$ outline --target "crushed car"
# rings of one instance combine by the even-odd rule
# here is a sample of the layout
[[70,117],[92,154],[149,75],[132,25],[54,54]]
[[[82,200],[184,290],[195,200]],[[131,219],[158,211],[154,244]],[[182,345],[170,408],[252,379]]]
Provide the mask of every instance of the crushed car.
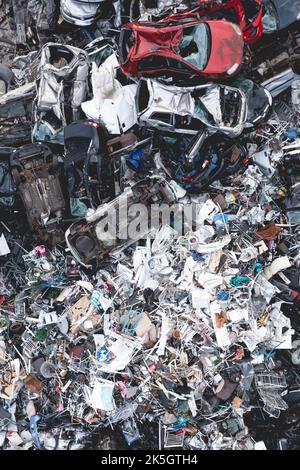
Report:
[[74,120],[79,119],[80,115],[80,106],[87,96],[88,90],[88,84],[87,79],[89,67],[88,63],[87,54],[82,50],[72,46],[63,45],[52,43],[48,43],[41,49],[40,57],[34,60],[39,61],[36,84],[37,90],[37,95],[34,105],[34,111],[35,122],[32,133],[32,137],[34,141],[54,142],[59,144],[63,144],[63,127]]
[[61,0],[60,5],[60,11],[63,18],[68,22],[75,25],[83,27],[92,25],[101,15],[103,10],[108,10],[112,16],[115,12],[113,6],[113,1],[109,0]]
[[24,206],[27,216],[30,229],[38,233],[42,240],[47,241],[51,244],[55,244],[62,239],[63,233],[60,223],[63,217],[63,213],[65,206],[65,200],[60,179],[60,167],[57,156],[53,154],[49,148],[40,143],[36,143],[23,146],[13,150],[10,157],[10,165],[13,179]]
[[237,73],[243,64],[245,47],[241,30],[237,25],[224,20],[218,20],[204,21],[192,19],[183,23],[172,21],[162,23],[146,22],[136,22],[128,23],[122,26],[119,42],[119,58],[122,71],[130,76],[138,78],[145,77],[157,77],[161,80],[170,80],[187,83],[190,79],[225,79],[231,77]]
[[264,9],[264,14],[262,20],[263,26],[263,30],[265,34],[274,32],[286,28],[296,22],[300,20],[300,0],[262,0],[262,4]]
[[[241,134],[246,123],[250,126],[254,123],[258,124],[264,120],[271,108],[272,98],[268,91],[250,81],[243,81],[239,88],[216,84],[208,84],[190,88],[177,87],[164,85],[149,79],[140,79],[136,95],[136,102],[138,121],[141,125],[147,125],[163,130],[190,134],[197,133],[206,128],[210,133],[221,132],[227,136],[236,137]],[[244,90],[248,95],[246,99],[246,93],[240,90]]]

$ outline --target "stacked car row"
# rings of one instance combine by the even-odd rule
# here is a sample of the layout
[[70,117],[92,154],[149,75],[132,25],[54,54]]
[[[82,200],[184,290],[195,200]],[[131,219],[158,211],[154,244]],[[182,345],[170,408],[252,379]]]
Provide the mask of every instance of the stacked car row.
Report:
[[[16,131],[12,139],[14,145],[27,141],[30,123],[32,142],[40,142],[14,151],[7,166],[12,172],[13,180],[25,206],[30,226],[48,241],[60,240],[62,236],[60,224],[65,219],[84,216],[88,208],[93,209],[117,196],[126,184],[126,167],[135,170],[143,164],[136,160],[138,155],[152,175],[164,173],[164,178],[173,180],[190,193],[202,191],[215,180],[238,171],[247,164],[247,151],[242,132],[251,132],[267,119],[272,108],[272,96],[267,87],[273,92],[279,79],[283,90],[291,84],[290,79],[282,85],[282,75],[263,87],[246,76],[254,59],[248,45],[258,40],[262,33],[263,20],[272,12],[281,18],[282,14],[278,4],[275,10],[255,0],[251,2],[234,1],[224,2],[198,2],[192,10],[181,10],[168,14],[163,10],[155,21],[135,21],[122,26],[116,50],[114,40],[95,39],[83,49],[62,44],[48,43],[36,52],[15,59],[12,68],[14,74],[2,67],[8,89],[14,83],[23,83],[22,87],[6,92],[0,99],[0,111],[7,124]],[[279,29],[297,19],[297,7],[285,10],[290,13],[285,22],[275,21]],[[83,241],[90,245],[86,236],[81,241],[81,253],[88,251]],[[171,159],[167,147],[175,143],[176,151]],[[74,246],[74,253],[79,261],[85,262],[78,253],[78,246]],[[160,150],[160,160],[153,158],[157,145]],[[50,150],[40,143],[49,145],[56,156],[50,156]],[[54,180],[57,190],[45,182]],[[88,6],[98,11],[98,2]],[[230,161],[233,151],[236,155],[234,162]],[[136,170],[134,179],[142,179]],[[69,245],[71,240],[68,229],[67,238]],[[5,142],[11,145],[8,134]],[[62,2],[61,7],[63,12],[66,5]],[[3,197],[8,189],[3,187]]]

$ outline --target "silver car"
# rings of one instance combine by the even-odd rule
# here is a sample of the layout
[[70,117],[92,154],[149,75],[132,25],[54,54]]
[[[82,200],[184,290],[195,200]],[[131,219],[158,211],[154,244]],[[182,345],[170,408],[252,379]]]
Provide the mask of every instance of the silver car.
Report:
[[236,82],[236,87],[212,83],[193,87],[182,87],[168,86],[150,79],[143,79],[139,81],[136,97],[136,106],[138,121],[140,125],[157,128],[161,131],[167,131],[190,135],[197,134],[203,130],[210,134],[221,133],[229,137],[237,137],[242,133],[245,127],[251,127],[263,121],[271,108],[272,100],[270,93],[261,86],[256,84],[250,80],[240,79]]
[[231,137],[236,137],[243,131],[247,115],[247,107],[246,98],[243,92],[236,88],[211,83],[194,87],[182,87],[168,86],[153,80],[147,79],[142,79],[139,83],[136,98],[136,105],[139,124],[156,128],[162,131],[168,131],[189,134],[197,134],[206,127],[210,133],[221,132]]

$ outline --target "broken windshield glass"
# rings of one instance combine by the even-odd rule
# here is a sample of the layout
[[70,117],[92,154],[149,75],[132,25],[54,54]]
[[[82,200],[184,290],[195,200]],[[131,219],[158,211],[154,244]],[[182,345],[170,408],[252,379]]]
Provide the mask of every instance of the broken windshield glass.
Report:
[[204,22],[194,26],[183,27],[183,33],[182,38],[179,45],[180,54],[182,58],[189,63],[200,70],[203,70],[207,64],[209,56],[209,51],[210,47],[209,42],[209,30],[208,26]]
[[206,92],[201,97],[195,98],[195,109],[193,113],[207,125],[221,127],[229,127],[234,126],[238,123],[240,116],[240,97],[236,91],[228,89],[227,87],[214,86],[206,89]]
[[277,30],[278,28],[278,22],[275,8],[271,1],[267,0],[264,3],[265,13],[262,19],[264,33],[271,33]]

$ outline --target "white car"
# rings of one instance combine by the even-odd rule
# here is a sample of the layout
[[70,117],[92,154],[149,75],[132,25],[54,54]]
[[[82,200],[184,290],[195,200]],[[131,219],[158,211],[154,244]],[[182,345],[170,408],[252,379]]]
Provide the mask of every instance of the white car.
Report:
[[[254,115],[245,93],[240,88],[211,83],[194,87],[182,87],[168,86],[150,79],[143,79],[139,81],[136,97],[136,111],[137,109],[138,124],[156,128],[160,130],[188,134],[196,134],[205,129],[210,133],[220,132],[230,137],[236,137],[240,135],[246,125],[252,126],[252,122],[260,120],[265,117],[272,104],[271,95],[259,86],[248,80],[253,86],[258,88],[263,94],[260,109],[261,113],[256,110]],[[251,120],[247,123],[248,115],[251,115]]]

